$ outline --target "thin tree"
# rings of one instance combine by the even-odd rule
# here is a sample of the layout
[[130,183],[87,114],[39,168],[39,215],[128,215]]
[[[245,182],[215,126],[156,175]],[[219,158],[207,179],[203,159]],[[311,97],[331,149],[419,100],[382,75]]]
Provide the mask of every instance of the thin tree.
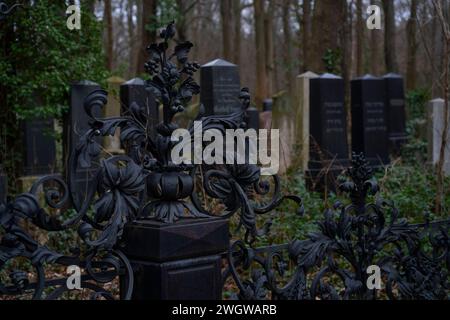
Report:
[[364,58],[363,54],[364,42],[364,32],[365,28],[363,18],[363,5],[362,0],[357,0],[356,3],[356,73],[358,77],[364,73]]
[[127,5],[127,24],[128,36],[129,56],[129,60],[130,60],[128,72],[128,77],[132,77],[136,72],[135,68],[136,64],[135,60],[136,56],[135,52],[136,50],[136,45],[135,25],[133,21],[133,14],[134,0],[128,0]]
[[265,48],[265,38],[264,34],[265,30],[264,23],[264,1],[260,0],[255,0],[257,1],[253,1],[254,11],[255,34],[255,38],[256,70],[256,84],[255,101],[257,105],[261,105],[264,98],[266,98],[267,90],[267,83],[266,64],[265,57],[266,59]]
[[[383,40],[383,31],[378,29],[369,30],[370,34],[370,72],[373,74],[378,76],[382,74],[384,67],[384,61],[382,53],[383,48],[382,44]],[[380,0],[373,0],[372,3],[379,6],[381,5]]]
[[112,11],[111,0],[105,0],[104,3],[104,18],[106,37],[105,37],[106,59],[107,57],[106,64],[107,69],[111,71],[113,68],[114,54],[113,47],[114,49],[113,38],[113,30],[112,15]]
[[230,61],[232,58],[232,0],[220,0],[220,11],[222,31],[222,43],[223,55],[224,59]]
[[384,34],[385,38],[384,45],[385,61],[387,72],[398,72],[398,66],[396,56],[396,45],[395,38],[396,34],[395,17],[395,6],[393,0],[383,0],[383,6],[385,18],[384,21]]
[[283,61],[284,59],[285,77],[285,85],[288,89],[288,93],[293,93],[293,82],[294,82],[292,70],[292,58],[293,60],[292,53],[293,50],[292,45],[292,41],[290,21],[290,16],[292,0],[283,0],[282,5],[282,20],[284,40],[284,54]]
[[302,42],[303,64],[303,71],[307,71],[310,67],[310,52],[311,48],[310,47],[311,25],[311,0],[304,0],[303,3],[302,27]]
[[233,23],[234,21],[233,29],[234,27],[233,34],[233,57],[232,61],[236,64],[238,65],[240,64],[241,46],[241,18],[242,10],[241,1],[239,0],[233,0],[232,7],[233,5]]
[[443,41],[443,46],[444,50],[442,58],[442,73],[441,78],[442,88],[442,92],[444,100],[444,124],[442,134],[439,158],[437,165],[437,182],[436,205],[436,213],[439,214],[442,212],[444,193],[444,170],[445,156],[448,139],[449,123],[449,73],[450,63],[449,65],[450,57],[450,29],[449,22],[445,16],[442,2],[439,0],[433,0],[433,4],[436,10],[437,18],[442,29]]
[[275,53],[274,48],[274,21],[275,1],[271,0],[267,7],[263,4],[264,15],[264,19],[265,51],[264,49],[265,55],[266,79],[267,83],[266,88],[267,88],[266,97],[271,96],[274,90],[275,69],[274,62]]
[[406,82],[408,90],[413,90],[416,86],[416,74],[417,46],[416,34],[417,24],[417,10],[418,0],[411,0],[410,11],[410,15],[407,24],[407,40],[408,44],[407,51],[407,69]]
[[142,16],[140,26],[140,39],[139,48],[137,51],[138,58],[136,59],[137,63],[136,71],[139,75],[145,72],[144,65],[148,58],[146,50],[147,46],[156,41],[156,30],[154,27],[157,5],[157,0],[143,0],[142,2],[138,0],[138,5],[141,4]]

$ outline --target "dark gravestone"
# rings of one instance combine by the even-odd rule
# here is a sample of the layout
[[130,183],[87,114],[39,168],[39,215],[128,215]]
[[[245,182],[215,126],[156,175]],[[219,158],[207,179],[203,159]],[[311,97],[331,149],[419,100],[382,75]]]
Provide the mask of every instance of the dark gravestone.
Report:
[[399,74],[390,73],[383,76],[385,82],[386,98],[386,111],[388,134],[390,152],[394,154],[399,154],[401,146],[407,142],[405,106],[404,85],[403,79]]
[[366,75],[351,81],[352,129],[352,150],[355,152],[363,152],[370,165],[374,167],[389,163],[388,142],[388,137],[385,106],[385,83],[383,79],[375,77],[371,75]]
[[201,93],[201,102],[205,108],[206,115],[224,115],[242,111],[242,106],[239,100],[240,90],[240,80],[238,67],[231,63],[221,59],[217,59],[206,64],[201,67]]
[[347,141],[346,118],[344,104],[344,82],[342,78],[331,74],[324,74],[321,76],[310,80],[310,154],[308,163],[307,178],[308,186],[312,189],[317,189],[321,190],[325,186],[334,190],[336,186],[336,179],[343,169],[348,163],[348,146]]
[[130,108],[134,102],[139,108],[145,112],[148,112],[150,122],[149,125],[149,134],[154,137],[156,133],[156,127],[159,122],[159,109],[156,101],[154,97],[150,91],[146,90],[146,86],[144,80],[140,78],[133,78],[120,86],[121,115],[126,116],[130,115]]
[[23,174],[26,176],[40,175],[54,173],[56,162],[56,147],[54,135],[54,122],[52,118],[50,119],[36,119],[24,121],[22,123],[22,131],[24,135],[23,170]]
[[[68,161],[70,156],[75,150],[82,136],[90,129],[89,122],[91,120],[86,113],[84,107],[84,100],[92,92],[101,88],[98,84],[87,80],[83,80],[72,84],[70,90],[70,105],[68,114],[65,115],[64,135],[64,158],[66,161],[66,174],[68,177],[70,163]],[[72,193],[74,196],[74,201],[73,205],[77,208],[82,204],[86,196],[87,188],[89,184],[93,183],[94,175],[98,166],[97,161],[92,161],[91,167],[87,168],[81,168],[75,163],[71,165],[76,165],[76,172],[71,182],[72,186]],[[102,117],[102,110],[96,108],[93,112],[94,117]],[[102,145],[102,137],[99,136],[94,138],[99,145]]]
[[139,300],[220,300],[222,296],[222,277],[221,273],[222,263],[221,254],[227,251],[229,244],[229,229],[227,220],[215,218],[205,219],[184,219],[171,224],[148,220],[137,221],[125,226],[123,237],[124,246],[123,250],[133,265],[134,275],[134,286],[132,299]]

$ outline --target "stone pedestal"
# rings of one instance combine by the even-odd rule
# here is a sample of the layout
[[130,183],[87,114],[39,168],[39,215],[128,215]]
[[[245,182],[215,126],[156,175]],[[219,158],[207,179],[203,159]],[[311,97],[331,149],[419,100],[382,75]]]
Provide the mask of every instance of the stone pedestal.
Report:
[[[107,79],[108,89],[108,100],[106,105],[104,109],[104,117],[107,118],[116,117],[120,117],[121,113],[120,90],[120,86],[125,80],[119,77],[114,76]],[[105,136],[103,144],[106,153],[114,155],[121,154],[125,153],[123,149],[121,149],[120,136],[120,127],[116,131],[114,136]]]
[[[433,165],[437,165],[439,160],[441,144],[442,140],[442,135],[444,128],[444,107],[445,101],[439,98],[429,101],[427,113],[428,117],[427,122],[428,120],[427,128],[428,126],[428,161]],[[450,129],[447,133],[447,144],[445,152],[444,172],[448,177],[450,174]]]
[[132,299],[141,300],[218,300],[222,298],[221,257],[221,253],[226,252],[229,245],[229,236],[228,221],[220,218],[206,218],[202,219],[184,219],[172,224],[167,224],[160,222],[148,220],[137,221],[125,227],[123,236],[124,252],[130,260],[135,271],[135,278]]

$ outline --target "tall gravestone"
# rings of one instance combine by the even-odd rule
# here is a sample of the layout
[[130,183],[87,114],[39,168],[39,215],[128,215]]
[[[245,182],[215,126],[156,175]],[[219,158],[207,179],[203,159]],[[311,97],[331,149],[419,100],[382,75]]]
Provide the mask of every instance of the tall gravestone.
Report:
[[24,135],[23,170],[23,174],[26,176],[34,176],[52,173],[54,172],[56,164],[56,147],[54,135],[54,120],[51,118],[47,119],[36,119],[24,121],[22,124],[22,131]]
[[149,132],[150,136],[155,136],[156,132],[156,127],[159,122],[159,107],[154,97],[150,91],[146,89],[145,81],[140,78],[134,78],[124,83],[120,87],[120,91],[121,113],[124,117],[130,114],[130,109],[134,103],[142,110],[148,113],[150,121]]
[[297,93],[297,107],[295,111],[295,130],[296,144],[295,148],[296,152],[299,156],[299,165],[302,171],[306,171],[308,167],[309,155],[310,122],[309,116],[310,108],[310,80],[319,76],[312,72],[308,71],[296,77]]
[[406,123],[405,106],[404,83],[403,79],[399,74],[390,73],[383,76],[385,82],[386,98],[386,110],[389,146],[390,153],[398,154],[402,145],[407,142]]
[[[68,176],[69,165],[68,160],[71,153],[74,152],[82,136],[90,129],[89,124],[90,119],[86,113],[84,107],[84,99],[92,92],[101,88],[96,82],[85,80],[71,84],[70,93],[70,104],[69,111],[65,116],[65,122],[63,135],[65,143],[64,148],[64,157],[66,160],[66,175]],[[86,196],[87,188],[89,184],[93,183],[94,173],[98,167],[94,160],[91,167],[87,168],[83,168],[77,167],[72,184],[72,192],[74,196],[74,201],[73,205],[77,208],[82,204]],[[96,108],[93,112],[94,117],[102,117],[102,110]],[[102,146],[102,137],[96,137],[96,142]]]
[[310,112],[309,117],[310,121],[309,128],[310,133],[308,170],[306,172],[307,183],[310,188],[319,190],[336,188],[336,178],[348,164],[348,151],[345,108],[344,107],[344,82],[341,77],[331,74],[326,73],[319,77],[310,79]]
[[23,121],[21,125],[23,134],[22,175],[17,179],[17,183],[19,192],[28,192],[38,176],[55,173],[56,165],[56,146],[54,134],[54,121],[51,117],[46,119],[35,119]]
[[[437,164],[439,160],[443,133],[444,127],[444,109],[445,101],[439,98],[432,100],[428,103],[427,115],[428,139],[428,158],[429,162],[433,165]],[[447,145],[445,150],[445,154],[444,171],[446,175],[450,175],[450,129],[447,133]]]
[[[120,93],[120,86],[124,81],[121,77],[114,76],[107,79],[108,89],[108,100],[106,105],[104,108],[104,116],[107,118],[116,117],[120,117],[121,112]],[[116,131],[114,136],[106,136],[104,139],[104,147],[106,152],[110,154],[122,154],[125,152],[121,149],[120,136],[120,127]]]
[[274,96],[273,96],[272,125],[272,129],[276,129],[279,130],[279,169],[278,173],[282,174],[286,172],[288,168],[292,166],[296,156],[294,147],[295,141],[295,119],[293,115],[294,111],[292,100],[287,92],[282,92]]
[[200,70],[200,81],[201,85],[200,100],[204,107],[206,115],[224,115],[242,111],[242,107],[239,100],[240,88],[240,80],[238,66],[221,59],[217,59],[202,66]]
[[354,152],[363,152],[369,164],[374,167],[382,166],[389,163],[388,140],[388,134],[385,101],[385,82],[383,78],[378,78],[371,75],[366,75],[351,81],[351,99],[352,121],[352,148]]

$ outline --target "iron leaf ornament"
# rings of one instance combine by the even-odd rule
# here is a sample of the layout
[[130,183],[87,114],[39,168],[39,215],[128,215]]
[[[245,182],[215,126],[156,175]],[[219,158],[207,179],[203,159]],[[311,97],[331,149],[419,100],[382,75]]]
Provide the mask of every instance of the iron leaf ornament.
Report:
[[[323,219],[317,222],[318,231],[311,233],[303,240],[294,240],[287,246],[281,248],[273,247],[262,251],[249,247],[243,242],[239,240],[232,245],[228,254],[228,267],[224,277],[232,276],[240,291],[236,298],[247,300],[262,299],[317,300],[370,300],[382,298],[397,299],[448,299],[450,286],[448,278],[450,262],[449,220],[432,222],[428,220],[423,224],[411,225],[404,219],[399,218],[399,213],[393,204],[378,197],[374,203],[366,203],[369,193],[377,195],[378,187],[372,176],[372,171],[362,154],[353,154],[352,165],[347,171],[347,180],[341,184],[341,189],[349,194],[350,202],[347,206],[337,202],[333,208],[325,210]],[[367,282],[369,275],[367,271],[369,266],[378,266],[381,271],[381,279],[384,284],[381,290],[369,288]],[[239,267],[251,271],[251,279],[242,280],[243,273],[237,271]]]

